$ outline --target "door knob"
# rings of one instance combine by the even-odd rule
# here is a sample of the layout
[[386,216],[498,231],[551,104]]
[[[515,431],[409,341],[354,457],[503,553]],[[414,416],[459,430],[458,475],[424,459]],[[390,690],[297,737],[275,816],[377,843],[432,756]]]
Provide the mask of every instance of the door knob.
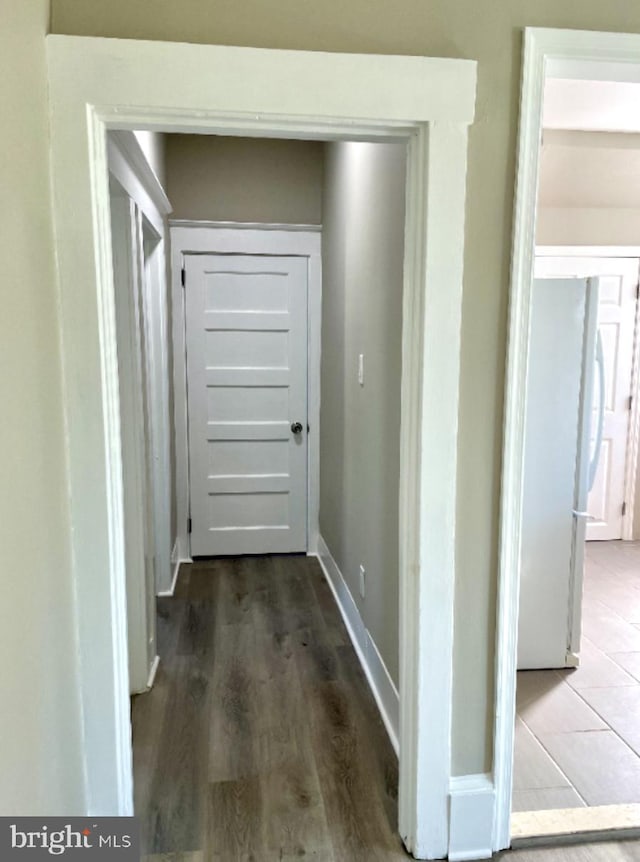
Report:
[[302,433],[303,427],[301,423],[299,422],[295,422],[291,424],[291,430],[293,434],[298,435]]

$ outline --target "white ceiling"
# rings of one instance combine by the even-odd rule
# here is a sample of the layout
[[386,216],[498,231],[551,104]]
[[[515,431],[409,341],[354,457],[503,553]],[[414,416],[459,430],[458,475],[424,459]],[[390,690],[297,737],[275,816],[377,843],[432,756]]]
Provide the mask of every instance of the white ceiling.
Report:
[[629,132],[640,132],[640,83],[633,81],[586,80],[547,77],[545,88],[543,119],[543,127],[551,129]]

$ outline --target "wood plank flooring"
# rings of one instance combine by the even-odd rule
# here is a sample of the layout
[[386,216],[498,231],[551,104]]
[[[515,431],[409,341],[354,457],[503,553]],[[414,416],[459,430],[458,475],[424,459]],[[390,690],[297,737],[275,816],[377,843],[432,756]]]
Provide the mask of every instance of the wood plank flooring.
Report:
[[[182,567],[174,597],[158,599],[158,639],[161,663],[153,691],[133,699],[135,803],[141,826],[145,862],[264,862],[312,860],[319,862],[398,862],[409,859],[396,833],[397,799],[397,761],[333,599],[315,560],[297,556],[216,560]],[[568,847],[531,849],[500,854],[501,862],[640,862],[639,842],[619,842]]]
[[181,567],[175,597],[158,599],[158,639],[161,662],[154,690],[133,699],[135,802],[142,827],[143,852],[147,859],[177,862],[288,862],[302,859],[323,862],[395,862],[408,859],[397,834],[397,760],[331,594],[316,561],[301,555],[210,560]]

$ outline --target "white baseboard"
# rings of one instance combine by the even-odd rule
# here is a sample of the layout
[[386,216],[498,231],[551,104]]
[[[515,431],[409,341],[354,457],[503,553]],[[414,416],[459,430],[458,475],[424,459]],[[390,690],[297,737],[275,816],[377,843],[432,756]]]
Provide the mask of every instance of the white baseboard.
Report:
[[493,826],[495,802],[495,791],[492,776],[484,774],[477,774],[451,778],[450,795],[449,862],[464,862],[490,858],[493,854]]
[[147,683],[147,691],[151,690],[154,684],[157,672],[160,662],[160,656],[156,655],[151,666]]
[[175,540],[174,547],[172,554],[172,562],[180,561],[181,562],[192,562],[190,547],[189,535],[186,533],[182,534],[179,532]]
[[309,534],[307,551],[306,552],[307,556],[317,557],[319,560],[319,547],[318,549],[319,535],[317,530],[311,530]]
[[398,755],[399,703],[399,695],[377,648],[366,627],[344,578],[329,550],[322,536],[318,536],[318,558],[326,579],[333,593],[351,640],[376,702],[394,750]]
[[174,566],[181,556],[179,550],[179,539],[177,536],[174,541],[171,553],[171,562]]
[[171,585],[169,590],[157,592],[157,597],[172,597],[174,594],[180,568],[183,563],[189,563],[193,560],[180,557],[178,545],[178,541],[176,538],[171,555],[171,561],[173,565],[173,573]]

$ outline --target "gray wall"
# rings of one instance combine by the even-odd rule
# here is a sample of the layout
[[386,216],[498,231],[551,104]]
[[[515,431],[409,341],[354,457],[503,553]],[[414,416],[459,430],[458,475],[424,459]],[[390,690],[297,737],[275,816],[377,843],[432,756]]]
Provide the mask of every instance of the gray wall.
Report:
[[[398,684],[398,513],[402,300],[404,217],[405,147],[397,144],[338,143],[327,145],[323,201],[323,300],[322,331],[320,531],[347,582],[363,618],[394,681]],[[366,599],[359,596],[359,564],[366,568]],[[363,353],[365,366],[364,387],[358,384],[358,355]]]
[[321,224],[323,144],[318,142],[173,134],[166,136],[166,189],[173,207],[172,218],[223,221],[307,224]]
[[82,748],[70,565],[70,530],[62,385],[50,201],[44,35],[48,25],[49,5],[47,0],[0,3],[0,31],[2,130],[0,137],[0,188],[7,204],[0,215],[0,252],[3,262],[0,356],[3,420],[0,424],[0,545],[2,552],[2,601],[0,605],[0,630],[2,637],[0,735],[2,754],[0,773],[0,810],[2,814],[64,815],[84,813],[84,789],[81,764]]

